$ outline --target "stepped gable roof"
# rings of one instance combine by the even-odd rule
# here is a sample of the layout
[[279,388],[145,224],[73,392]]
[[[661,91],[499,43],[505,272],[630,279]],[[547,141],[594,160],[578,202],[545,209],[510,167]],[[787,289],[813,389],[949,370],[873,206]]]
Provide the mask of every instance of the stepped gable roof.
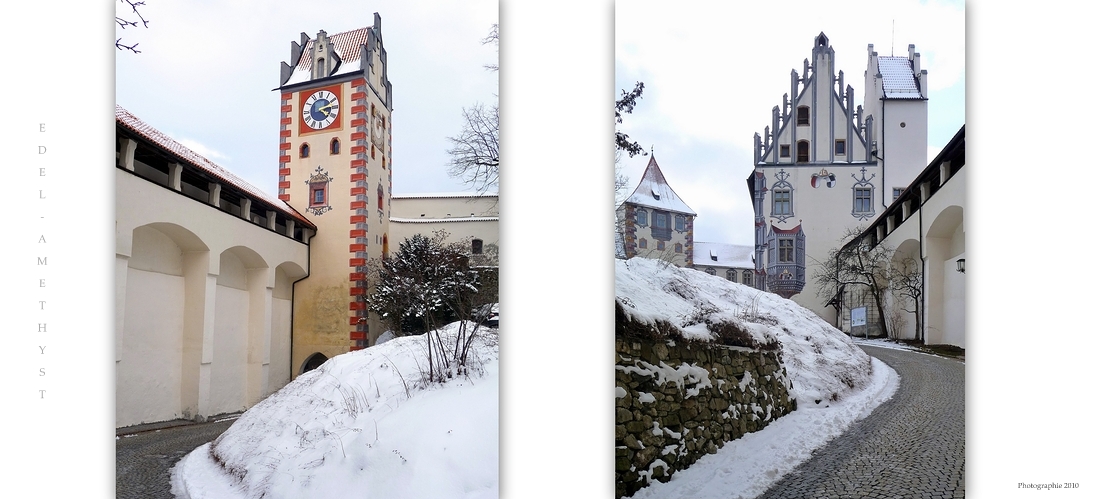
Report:
[[[327,35],[332,47],[338,55],[341,62],[339,66],[331,76],[337,76],[361,72],[361,46],[366,45],[371,27],[365,27],[332,35]],[[282,86],[287,86],[310,81],[313,61],[312,53],[316,39],[309,39],[305,44],[299,58],[295,63],[294,70],[290,77]]]
[[669,185],[659,167],[653,153],[640,182],[634,192],[626,199],[625,203],[695,216],[696,215],[674,191]]
[[754,263],[753,259],[754,249],[753,245],[741,245],[722,243],[695,241],[693,247],[694,263],[695,267],[707,266],[715,266],[734,267],[754,270]]
[[228,170],[216,164],[195,152],[163,133],[147,124],[120,106],[116,104],[116,123],[147,140],[178,160],[191,166],[211,176],[224,184],[234,187],[263,202],[309,228],[316,229],[315,225],[289,205],[276,197],[270,195],[245,181]]
[[882,81],[885,98],[894,99],[922,99],[912,68],[912,63],[907,57],[893,56],[878,56],[878,71],[882,76]]

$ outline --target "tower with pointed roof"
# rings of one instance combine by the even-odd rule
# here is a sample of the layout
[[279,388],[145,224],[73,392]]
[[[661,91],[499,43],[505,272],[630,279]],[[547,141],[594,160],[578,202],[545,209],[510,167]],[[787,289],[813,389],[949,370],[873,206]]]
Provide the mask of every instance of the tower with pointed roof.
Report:
[[869,44],[863,105],[854,104],[854,88],[846,84],[844,72],[836,68],[835,51],[823,31],[814,38],[810,59],[804,59],[801,71],[791,70],[789,93],[784,94],[781,104],[773,107],[770,124],[754,136],[754,170],[746,180],[754,209],[755,257],[755,286],[791,298],[834,323],[835,310],[827,307],[829,290],[818,290],[813,279],[817,262],[823,261],[849,231],[873,221],[926,165],[927,129],[927,75],[912,44],[906,57],[879,56]]
[[365,300],[370,287],[366,279],[366,262],[388,252],[392,157],[391,140],[393,95],[387,71],[387,54],[381,34],[381,16],[375,12],[371,26],[331,35],[322,30],[313,39],[304,33],[291,45],[290,58],[281,64],[280,83],[276,90],[281,93],[278,197],[300,211],[318,228],[312,243],[309,276],[296,285],[293,315],[294,345],[292,365],[296,376],[307,366],[344,352],[372,345],[381,331],[380,320],[368,313]]
[[653,154],[635,190],[616,210],[620,226],[621,256],[628,259],[637,256],[663,259],[680,266],[693,267],[693,221],[696,214],[670,187]]

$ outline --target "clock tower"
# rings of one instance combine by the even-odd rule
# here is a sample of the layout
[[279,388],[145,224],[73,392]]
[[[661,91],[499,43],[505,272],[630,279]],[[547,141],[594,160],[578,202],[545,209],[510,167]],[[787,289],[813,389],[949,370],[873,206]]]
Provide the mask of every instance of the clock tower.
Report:
[[372,345],[382,332],[380,321],[366,309],[372,285],[367,282],[366,262],[388,253],[391,186],[391,129],[392,87],[387,76],[387,56],[381,32],[381,17],[375,12],[372,26],[331,35],[322,30],[313,38],[302,32],[299,42],[292,42],[289,62],[282,62],[279,91],[281,95],[278,196],[318,226],[311,243],[309,276],[294,285],[292,369],[295,376],[333,356]]

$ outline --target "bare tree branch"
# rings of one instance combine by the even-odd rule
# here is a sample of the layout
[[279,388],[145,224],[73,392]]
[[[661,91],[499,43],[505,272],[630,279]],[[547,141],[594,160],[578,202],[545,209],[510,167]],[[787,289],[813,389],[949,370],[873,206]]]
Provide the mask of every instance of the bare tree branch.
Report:
[[464,125],[458,136],[449,138],[453,146],[448,152],[451,158],[449,165],[449,175],[475,187],[477,191],[483,193],[498,185],[499,169],[499,134],[498,105],[487,106],[478,103],[475,107],[463,110]]
[[[135,2],[131,0],[118,0],[122,4],[128,5],[132,11],[125,18],[116,14],[116,24],[123,30],[129,27],[138,27],[139,23],[143,28],[148,28],[149,21],[144,18],[138,7],[144,7],[146,2],[142,1]],[[116,38],[116,48],[119,50],[129,50],[136,54],[142,52],[136,49],[138,43],[128,45],[121,43],[122,37]],[[132,17],[136,15],[136,20]]]
[[[478,102],[473,108],[463,108],[463,122],[462,129],[458,136],[448,138],[454,146],[447,151],[450,157],[448,173],[452,177],[474,187],[478,193],[485,193],[498,186],[499,176],[499,120],[498,103],[488,107]],[[482,40],[482,44],[495,44],[498,52],[499,33],[497,24],[493,24],[487,37]],[[498,64],[484,65],[489,71],[498,71]]]
[[[498,28],[498,24],[493,24],[488,36],[482,40],[482,45],[493,44],[496,48],[498,54],[499,37]],[[490,71],[498,71],[499,68],[498,64],[488,64],[483,67]]]

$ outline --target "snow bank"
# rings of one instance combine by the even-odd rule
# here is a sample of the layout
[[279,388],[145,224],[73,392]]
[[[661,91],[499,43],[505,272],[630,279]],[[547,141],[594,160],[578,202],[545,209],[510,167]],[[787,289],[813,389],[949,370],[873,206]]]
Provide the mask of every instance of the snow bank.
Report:
[[[496,498],[499,494],[498,463],[498,393],[499,387],[498,332],[482,327],[470,355],[478,367],[473,375],[434,385],[419,383],[421,370],[426,371],[425,336],[397,337],[380,345],[334,357],[317,369],[304,374],[242,415],[222,436],[188,454],[172,471],[172,493],[183,499],[290,498]],[[457,323],[442,328],[443,341],[453,337]]]
[[800,408],[810,404],[826,405],[866,386],[872,373],[870,357],[854,344],[852,340],[811,311],[787,299],[696,270],[680,268],[655,259],[635,258],[628,260],[616,260],[616,301],[631,320],[652,324],[662,321],[676,326],[684,338],[693,341],[714,341],[714,333],[707,324],[731,323],[746,333],[759,344],[779,343],[787,372],[793,384],[791,396],[797,399]]

